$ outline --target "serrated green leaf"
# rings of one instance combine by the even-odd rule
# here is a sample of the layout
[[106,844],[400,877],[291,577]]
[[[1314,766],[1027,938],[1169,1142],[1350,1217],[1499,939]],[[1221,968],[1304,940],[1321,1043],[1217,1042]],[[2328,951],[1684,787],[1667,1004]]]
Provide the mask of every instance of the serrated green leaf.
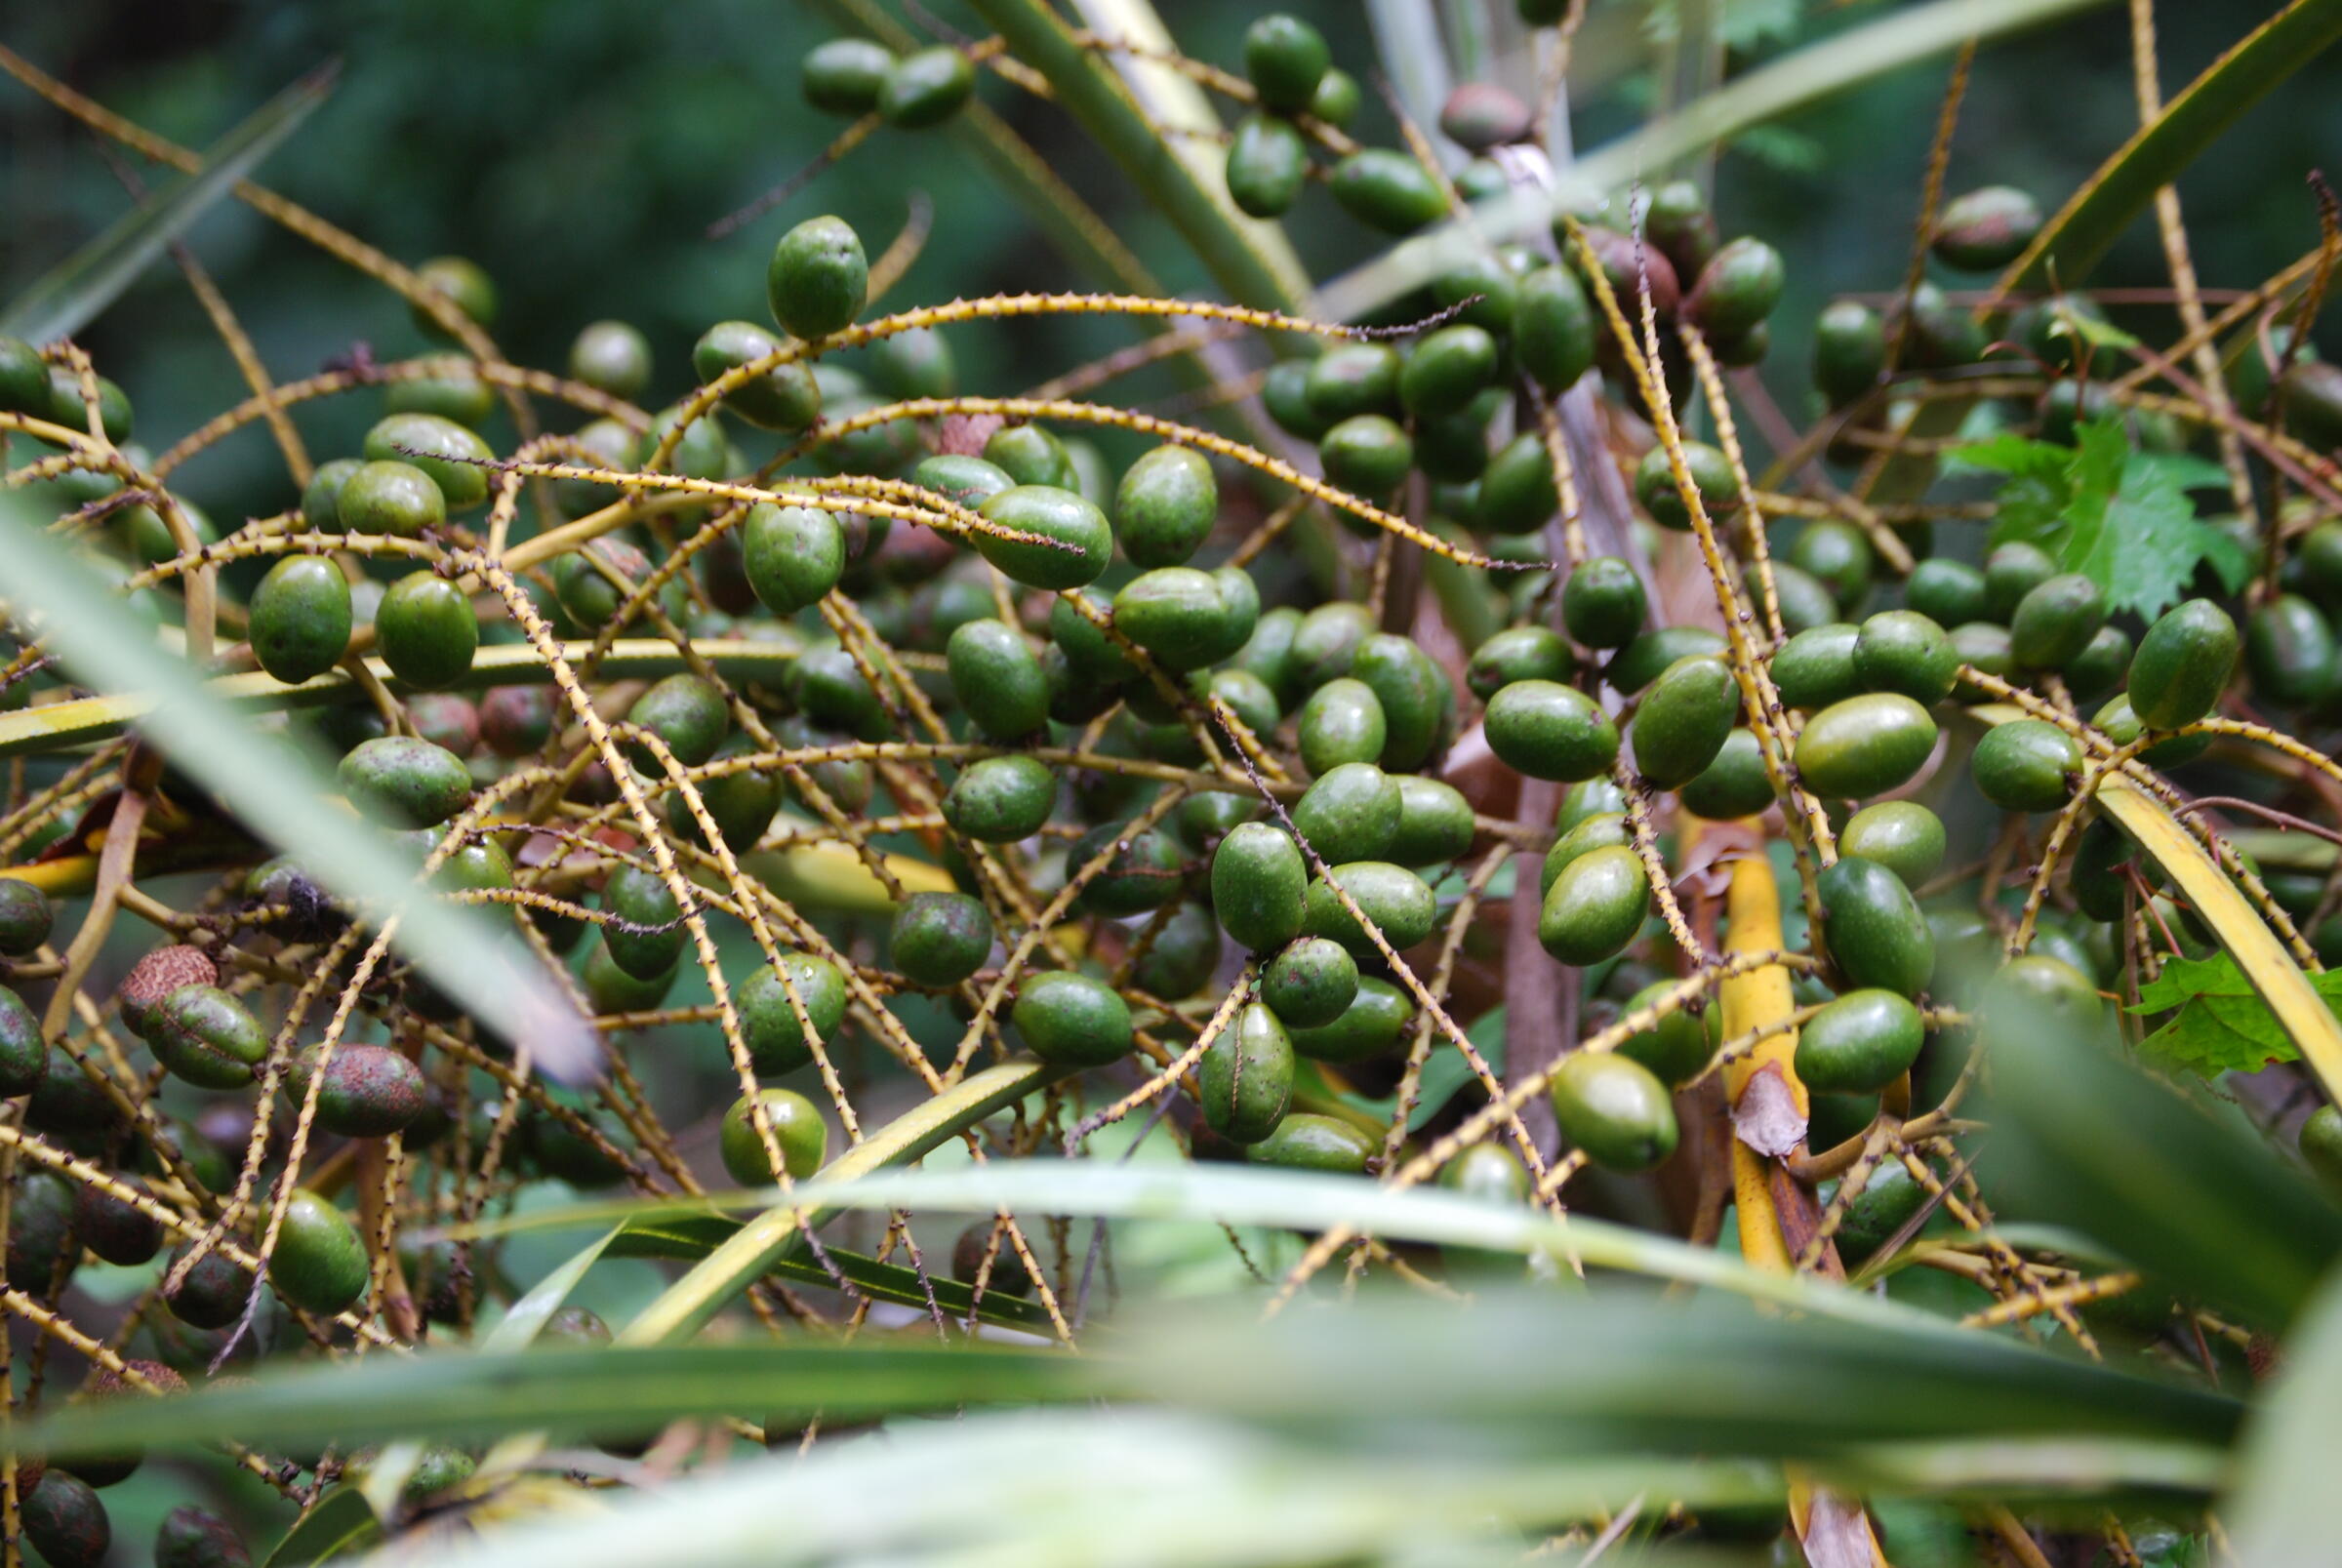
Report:
[[[2140,986],[2140,1001],[2128,1010],[2141,1016],[2172,1011],[2174,1016],[2142,1042],[2142,1049],[2154,1057],[2210,1079],[2228,1070],[2252,1071],[2271,1063],[2299,1060],[2298,1048],[2232,957],[2223,953],[2207,959],[2169,958],[2157,978]],[[2342,971],[2309,975],[2310,983],[2331,1011],[2342,1018]]]
[[206,152],[202,169],[155,199],[141,204],[27,288],[0,315],[0,332],[39,344],[69,336],[98,315],[133,282],[141,270],[271,153],[330,94],[338,68],[331,65],[303,76],[241,123]]

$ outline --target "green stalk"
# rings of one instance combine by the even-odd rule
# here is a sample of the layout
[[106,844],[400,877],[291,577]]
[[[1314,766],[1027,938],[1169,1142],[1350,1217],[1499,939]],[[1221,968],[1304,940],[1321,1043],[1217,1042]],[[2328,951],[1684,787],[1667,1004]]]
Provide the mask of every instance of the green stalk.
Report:
[[1060,101],[1182,233],[1232,301],[1259,308],[1295,310],[1309,294],[1310,282],[1278,234],[1268,233],[1235,211],[1222,182],[1203,181],[1172,142],[1150,123],[1124,84],[1107,63],[1079,45],[1069,26],[1039,0],[971,0],[974,9],[1006,40],[1011,53],[1048,79]]
[[[642,1346],[675,1343],[691,1336],[729,1302],[801,1245],[804,1231],[817,1227],[839,1211],[829,1204],[804,1209],[791,1202],[761,1212],[659,1297],[617,1337],[620,1345]],[[911,1164],[948,1139],[1051,1082],[1066,1069],[1026,1057],[987,1069],[912,1108],[835,1160],[821,1173],[824,1183],[842,1182],[889,1167]]]

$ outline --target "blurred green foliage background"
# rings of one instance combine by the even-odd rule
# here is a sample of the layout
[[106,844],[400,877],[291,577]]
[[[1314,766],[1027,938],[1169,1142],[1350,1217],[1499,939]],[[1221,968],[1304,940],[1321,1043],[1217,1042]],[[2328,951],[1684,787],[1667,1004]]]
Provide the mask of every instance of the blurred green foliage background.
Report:
[[[1030,235],[1018,211],[989,188],[950,132],[882,133],[778,210],[721,242],[704,238],[707,223],[806,164],[840,127],[802,103],[797,62],[808,46],[841,29],[820,0],[672,0],[655,7],[599,0],[95,0],[71,6],[16,7],[6,43],[97,99],[185,143],[202,147],[301,71],[339,56],[345,71],[333,99],[262,171],[262,180],[405,261],[461,251],[487,265],[503,292],[497,337],[522,362],[557,367],[578,325],[610,314],[637,322],[658,345],[660,398],[688,385],[688,344],[710,320],[761,316],[764,248],[796,218],[835,210],[881,246],[902,221],[906,192],[923,189],[935,203],[936,238],[896,298],[908,302],[1081,283]],[[1793,285],[1769,376],[1793,415],[1804,411],[1802,321],[1833,292],[1891,287],[1901,275],[1928,138],[1948,66],[1939,60],[1746,139],[1716,166],[1724,231],[1759,230],[1792,260]],[[1983,53],[1956,143],[1952,189],[2001,180],[2028,185],[2052,206],[2136,124],[2123,23],[2114,5]],[[2205,283],[2245,285],[2314,243],[2317,218],[2304,177],[2342,138],[2342,99],[2330,65],[2290,81],[2193,171],[2183,191]],[[306,375],[361,339],[386,358],[424,346],[398,301],[236,204],[224,202],[192,236],[279,379]],[[13,293],[116,216],[129,200],[92,137],[16,84],[0,80],[0,209],[10,214],[0,287]],[[139,401],[142,440],[158,448],[243,393],[225,353],[173,268],[160,264],[85,337],[99,360]],[[1578,56],[1578,142],[1592,146],[1649,113],[1674,0],[1598,0]],[[989,77],[981,90],[1174,286],[1202,286],[1175,241],[1062,115]],[[1121,325],[1029,321],[1014,330],[957,329],[970,390],[1013,390],[1125,337]],[[1717,0],[1740,65],[1897,8],[1805,0]],[[2272,7],[2259,0],[2191,0],[2160,6],[2165,92],[2173,92]],[[202,460],[188,481],[219,517],[276,509],[288,501],[274,454],[257,428]],[[1176,0],[1159,8],[1190,54],[1232,64],[1259,0]],[[1373,243],[1317,192],[1288,224],[1306,258],[1326,274],[1369,255]],[[1338,62],[1367,77],[1374,42],[1358,0],[1298,0],[1334,42]],[[343,399],[302,416],[321,458],[350,444],[371,415],[369,399]],[[2163,266],[2151,230],[2141,224],[2103,281],[2160,285]],[[982,29],[962,4],[934,0],[936,20],[971,33]],[[1370,92],[1368,138],[1393,139]]]

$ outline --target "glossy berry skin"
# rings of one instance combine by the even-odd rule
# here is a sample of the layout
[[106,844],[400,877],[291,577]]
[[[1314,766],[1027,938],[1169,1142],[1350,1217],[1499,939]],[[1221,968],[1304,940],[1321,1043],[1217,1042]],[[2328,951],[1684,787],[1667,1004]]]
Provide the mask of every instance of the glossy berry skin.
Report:
[[735,990],[735,1002],[755,1071],[769,1077],[791,1071],[812,1061],[812,1048],[788,993],[792,984],[818,1039],[827,1041],[842,1024],[846,1005],[845,979],[829,961],[810,954],[785,953],[781,961],[788,977],[785,984],[780,968],[763,966]]
[[758,601],[777,615],[787,616],[813,606],[838,584],[845,568],[845,536],[834,514],[820,508],[759,503],[751,507],[742,530],[747,579]]
[[318,1313],[336,1313],[363,1297],[368,1283],[368,1252],[349,1219],[325,1199],[304,1189],[295,1189],[287,1208],[277,1249],[267,1269],[270,1284],[289,1304]]
[[1015,843],[1039,831],[1055,806],[1058,791],[1056,776],[1039,760],[1020,753],[987,758],[968,764],[947,792],[941,810],[953,831],[987,844]]
[[1353,218],[1371,227],[1393,234],[1407,234],[1438,221],[1446,212],[1446,200],[1437,183],[1414,157],[1394,149],[1369,147],[1345,157],[1336,167],[1328,184],[1337,202]]
[[890,947],[894,967],[913,983],[931,986],[953,985],[977,973],[990,952],[994,937],[992,921],[980,900],[957,893],[920,893],[911,895],[899,906],[892,922]]
[[2140,722],[2152,729],[2175,729],[2195,722],[2211,711],[2235,667],[2240,645],[2238,629],[2226,611],[2208,599],[2190,599],[2164,613],[2144,634],[2129,666],[2128,695],[2130,705]]
[[636,979],[651,980],[673,968],[689,939],[678,901],[654,870],[625,864],[610,873],[601,894],[601,909],[613,919],[602,926],[603,942],[613,962]]
[[1099,981],[1068,971],[1052,971],[1029,977],[1022,985],[1010,1018],[1033,1055],[1050,1064],[1071,1067],[1101,1065],[1128,1055],[1135,1042],[1129,1009],[1119,994]]
[[[627,721],[658,736],[683,767],[697,767],[710,760],[730,730],[730,713],[721,692],[710,682],[696,673],[678,672],[655,683],[637,699],[627,714]],[[635,761],[646,774],[664,778],[664,771],[647,747],[639,747]]]
[[371,462],[400,462],[421,469],[440,491],[449,514],[464,512],[486,501],[490,470],[483,465],[495,456],[480,435],[454,421],[428,414],[407,413],[387,416],[369,430],[362,447],[364,457]]
[[37,1548],[52,1568],[101,1568],[107,1558],[112,1537],[111,1524],[104,1505],[86,1481],[59,1467],[49,1467],[20,1502],[23,1538]]
[[159,1006],[146,1037],[158,1060],[176,1076],[199,1087],[222,1090],[239,1089],[253,1082],[256,1065],[266,1057],[268,1038],[242,1005],[215,986],[190,985],[172,992]]
[[1649,875],[1636,852],[1623,844],[1595,849],[1563,864],[1544,896],[1539,920],[1539,941],[1548,952],[1564,964],[1583,968],[1622,952],[1640,931],[1648,908],[1650,893]]
[[[1682,453],[1684,466],[1699,497],[1701,506],[1713,526],[1734,513],[1741,504],[1738,483],[1724,452],[1701,442],[1683,442]],[[1676,479],[1666,448],[1654,447],[1644,458],[1635,474],[1635,494],[1651,517],[1663,527],[1685,533],[1694,529],[1691,511]]]
[[1762,240],[1745,237],[1730,241],[1706,261],[1685,302],[1685,309],[1702,330],[1721,338],[1736,338],[1759,326],[1779,302],[1785,282],[1785,268],[1780,253]]
[[1392,496],[1414,463],[1414,444],[1402,426],[1382,414],[1360,414],[1342,421],[1327,431],[1318,444],[1320,461],[1330,483],[1370,501]]
[[1908,997],[1916,995],[1927,985],[1936,965],[1933,939],[1907,886],[1887,867],[1855,856],[1843,856],[1817,878],[1823,912],[1823,938],[1829,953],[1846,979],[1856,986],[1884,988]]
[[1285,1117],[1292,1090],[1295,1067],[1295,1045],[1285,1025],[1269,1007],[1255,1001],[1244,1006],[1207,1048],[1197,1067],[1198,1103],[1205,1120],[1214,1132],[1237,1145],[1255,1144],[1269,1137]]
[[1935,721],[1920,704],[1898,693],[1873,693],[1837,701],[1812,715],[1792,751],[1795,765],[1807,785],[1828,798],[1860,798],[1892,790],[1913,778],[1932,753],[1938,734]]
[[1083,586],[1097,580],[1110,564],[1114,537],[1103,510],[1076,493],[1057,486],[1021,484],[989,498],[978,509],[984,518],[1004,528],[1038,536],[1051,543],[1009,538],[989,531],[972,535],[978,552],[1012,579],[1030,587],[1062,590]]
[[0,875],[0,957],[20,958],[32,954],[47,941],[52,927],[53,911],[45,894],[30,882],[19,877]]
[[986,618],[966,623],[952,632],[946,649],[947,672],[954,698],[985,737],[998,741],[1014,741],[1038,731],[1047,723],[1047,679],[1022,633],[995,619]]
[[[786,1176],[792,1182],[809,1179],[821,1168],[827,1153],[828,1128],[814,1105],[802,1095],[782,1088],[763,1088],[756,1095],[780,1150]],[[775,1186],[780,1180],[754,1123],[750,1100],[743,1096],[726,1113],[719,1129],[719,1150],[725,1170],[743,1187]]]
[[1700,654],[1676,662],[1643,694],[1631,729],[1636,768],[1651,784],[1662,789],[1676,789],[1699,776],[1719,753],[1740,712],[1741,695],[1729,665],[1721,659]]
[[1380,1143],[1365,1131],[1343,1118],[1298,1111],[1288,1113],[1270,1136],[1246,1147],[1247,1161],[1282,1168],[1337,1175],[1365,1175],[1380,1159]]
[[1563,1059],[1548,1090],[1562,1132],[1590,1160],[1607,1170],[1634,1173],[1653,1169],[1673,1155],[1679,1135],[1667,1088],[1643,1065],[1616,1053],[1578,1051]]
[[1117,487],[1114,504],[1115,534],[1126,556],[1142,569],[1184,565],[1209,535],[1219,508],[1218,485],[1208,461],[1192,449],[1167,444],[1146,453],[1126,470]]
[[1606,556],[1591,558],[1575,569],[1562,586],[1562,615],[1571,636],[1588,647],[1601,649],[1623,648],[1641,631],[1647,615],[1646,591],[1638,574],[1622,558]]
[[1263,16],[1250,24],[1243,41],[1244,68],[1266,109],[1290,115],[1308,110],[1331,60],[1328,45],[1316,28],[1296,18],[1281,13]]
[[891,67],[881,87],[874,106],[890,125],[903,130],[922,129],[947,121],[962,107],[974,92],[974,66],[959,49],[947,45],[937,45],[909,54]]
[[864,306],[868,288],[868,264],[858,234],[839,218],[825,216],[807,220],[789,230],[777,245],[767,271],[768,302],[776,321],[790,335],[810,342],[851,325]]
[[2028,192],[2009,186],[1986,186],[1962,194],[1946,203],[1939,216],[1932,242],[1935,255],[1948,265],[1965,271],[1988,271],[2013,262],[2039,232],[2043,221],[2039,206]]
[[48,1067],[48,1051],[37,1018],[15,990],[0,987],[0,1098],[13,1098],[32,1092],[44,1080]]
[[2105,598],[2095,582],[2083,574],[2071,573],[2054,576],[2030,589],[2019,602],[2010,623],[2012,655],[2021,666],[2034,669],[2064,669],[2078,658],[2103,624],[2106,615]]
[[1927,706],[1949,698],[1957,682],[1959,658],[1943,626],[1914,610],[1883,612],[1866,619],[1853,647],[1854,675],[1868,690],[1898,693]]
[[1925,1036],[1919,1011],[1905,997],[1884,989],[1854,990],[1827,1004],[1800,1029],[1794,1059],[1798,1079],[1810,1090],[1822,1093],[1875,1093],[1903,1076],[1917,1060]]
[[1485,702],[1506,685],[1515,680],[1538,679],[1565,683],[1575,674],[1576,661],[1566,642],[1546,626],[1511,626],[1495,634],[1474,651],[1467,667],[1467,685],[1474,695]]
[[337,499],[338,520],[345,532],[417,539],[446,523],[446,503],[436,483],[420,467],[402,461],[380,461],[364,463],[343,484]]
[[2331,694],[2342,666],[2342,654],[2330,625],[2313,604],[2296,594],[2278,594],[2252,613],[2245,627],[2245,661],[2256,694],[2268,703],[2283,708],[2305,708]]
[[[814,423],[822,413],[822,395],[811,369],[802,363],[788,363],[761,372],[724,394],[724,406],[758,427],[786,432],[801,431]],[[694,346],[692,360],[694,372],[704,383],[780,351],[785,345],[767,330],[747,321],[726,321],[710,326]]]
[[1245,823],[1231,829],[1214,852],[1210,875],[1214,915],[1232,939],[1258,952],[1282,946],[1299,934],[1305,918],[1308,878],[1307,863],[1292,837],[1279,827],[1263,823]]
[[[1386,862],[1365,861],[1334,865],[1327,874],[1313,879],[1306,896],[1304,933],[1332,939],[1350,949],[1353,956],[1376,955],[1381,951],[1365,928],[1371,925],[1392,948],[1403,951],[1428,938],[1435,918],[1436,905],[1428,885],[1411,870]],[[1339,886],[1366,922],[1363,926],[1332,890]]]
[[653,367],[651,345],[638,328],[619,320],[598,320],[583,328],[573,342],[568,358],[569,376],[613,397],[632,400],[648,386]]
[[1872,390],[1884,371],[1886,348],[1884,326],[1877,310],[1857,301],[1838,301],[1826,307],[1817,320],[1813,365],[1815,383],[1833,407],[1843,407]]
[[1238,125],[1230,143],[1225,172],[1229,195],[1241,212],[1258,219],[1276,219],[1292,209],[1306,183],[1309,165],[1307,141],[1287,119],[1264,114],[1246,116]]
[[[416,269],[418,278],[424,288],[481,327],[493,326],[498,312],[498,295],[493,281],[477,263],[461,256],[442,256],[428,260]],[[418,328],[435,338],[446,339],[445,329],[419,303],[412,308]]]
[[[1669,1014],[1647,1028],[1639,1030],[1616,1047],[1618,1054],[1641,1065],[1667,1086],[1676,1087],[1689,1081],[1706,1067],[1721,1039],[1720,1006],[1712,1002],[1697,1013],[1686,1006]],[[1661,981],[1641,988],[1625,1003],[1624,1014],[1632,1014],[1659,1000],[1675,988],[1673,983]]]
[[1292,1030],[1308,1030],[1332,1025],[1352,1007],[1361,984],[1356,962],[1342,945],[1322,937],[1302,937],[1283,946],[1264,971],[1260,992],[1262,999]]
[[2071,780],[2080,774],[2083,761],[2080,744],[2060,728],[2043,720],[2018,719],[1996,727],[1978,742],[1971,767],[1979,791],[1994,804],[2012,811],[2042,812],[2058,810],[2067,801]]
[[1677,796],[1685,810],[1715,822],[1758,814],[1773,802],[1774,792],[1760,747],[1752,730],[1735,727],[1707,768],[1680,788]]
[[1550,680],[1523,680],[1504,687],[1488,703],[1483,729],[1492,751],[1509,766],[1532,778],[1570,783],[1605,773],[1618,754],[1618,732],[1610,717],[1581,692]]
[[807,102],[826,113],[856,117],[874,111],[885,83],[897,60],[892,52],[875,41],[854,37],[828,39],[808,51],[801,64],[801,86]]
[[352,606],[348,583],[334,562],[319,556],[288,556],[271,568],[255,591],[250,604],[249,639],[261,667],[279,681],[297,685],[332,669],[346,650],[352,628]]
[[472,780],[462,759],[444,748],[416,738],[385,736],[365,741],[344,755],[338,766],[338,779],[346,797],[361,815],[394,827],[413,828],[436,826],[455,815],[471,798]]
[[1912,801],[1884,801],[1863,808],[1850,818],[1838,837],[1839,853],[1861,857],[1886,866],[1915,891],[1936,874],[1948,854],[1944,823],[1927,807]]

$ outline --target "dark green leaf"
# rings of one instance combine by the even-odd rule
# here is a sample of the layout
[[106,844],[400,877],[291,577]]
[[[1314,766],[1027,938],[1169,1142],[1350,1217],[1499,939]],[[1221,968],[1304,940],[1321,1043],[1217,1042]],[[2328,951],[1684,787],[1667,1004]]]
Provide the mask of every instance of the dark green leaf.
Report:
[[266,1559],[263,1568],[304,1568],[310,1564],[342,1559],[372,1548],[384,1539],[384,1532],[371,1505],[357,1486],[347,1484],[325,1494],[303,1514]]
[[[2142,1016],[2173,1011],[2175,1015],[2141,1043],[2149,1054],[2210,1079],[2227,1070],[2252,1071],[2271,1063],[2299,1060],[2298,1048],[2231,956],[2224,953],[2201,960],[2175,956],[2167,960],[2160,976],[2140,987],[2138,1004],[2129,1010]],[[2330,1009],[2342,1017],[2342,973],[2326,972],[2307,977]]]

